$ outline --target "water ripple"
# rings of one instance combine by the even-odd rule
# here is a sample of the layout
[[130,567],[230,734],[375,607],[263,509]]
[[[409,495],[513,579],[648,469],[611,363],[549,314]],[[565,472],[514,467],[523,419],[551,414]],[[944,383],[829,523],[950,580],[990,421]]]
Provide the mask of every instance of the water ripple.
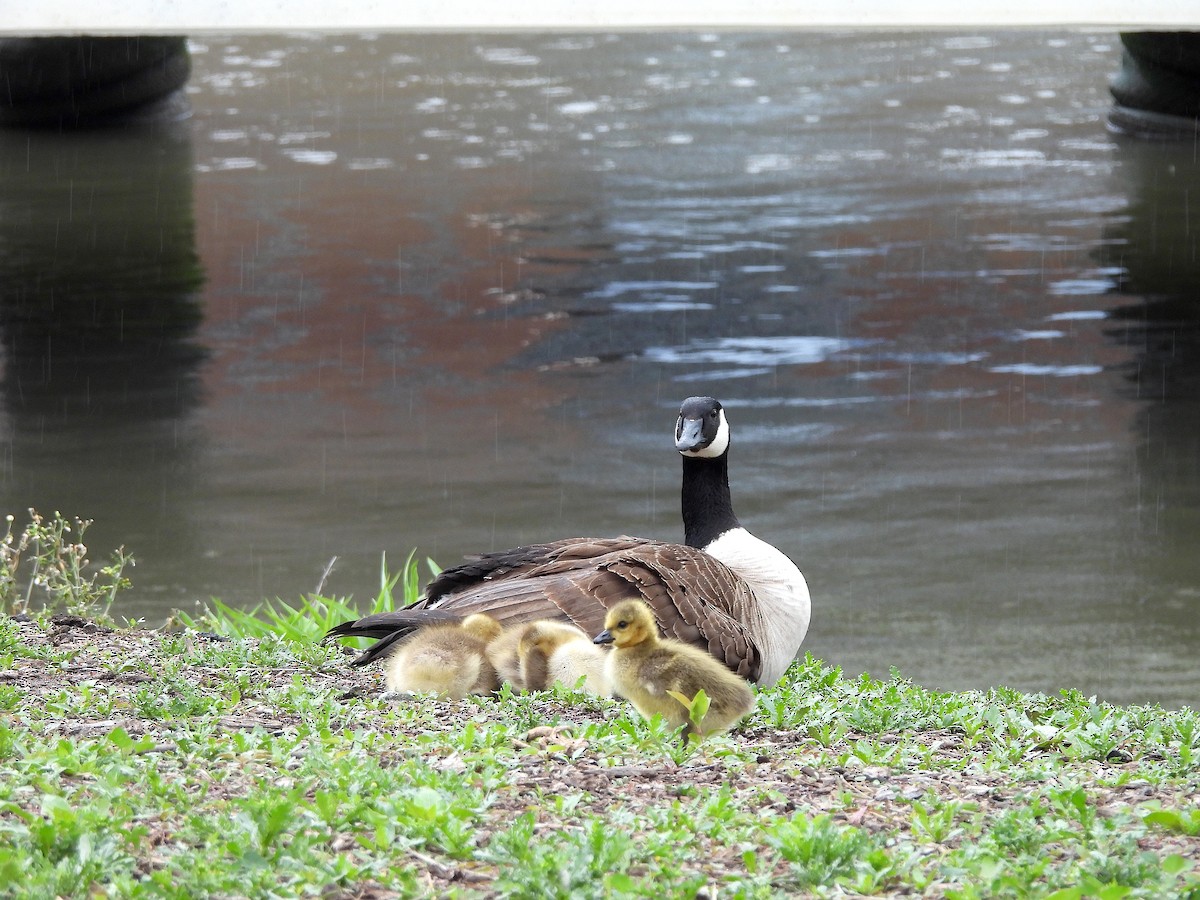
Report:
[[686,345],[670,347],[664,346],[647,348],[641,356],[649,361],[669,364],[712,363],[753,366],[805,365],[823,362],[835,354],[869,343],[861,340],[816,336],[799,335],[774,337],[738,337],[696,341]]
[[690,291],[715,289],[719,284],[714,281],[693,282],[681,281],[614,281],[595,291],[589,292],[586,296],[590,298],[603,299],[610,299],[630,293],[638,293],[668,291]]
[[1103,367],[1098,365],[1081,364],[1069,365],[1054,365],[1022,363],[989,367],[988,372],[1000,374],[1017,374],[1031,376],[1074,377],[1098,374],[1103,371]]

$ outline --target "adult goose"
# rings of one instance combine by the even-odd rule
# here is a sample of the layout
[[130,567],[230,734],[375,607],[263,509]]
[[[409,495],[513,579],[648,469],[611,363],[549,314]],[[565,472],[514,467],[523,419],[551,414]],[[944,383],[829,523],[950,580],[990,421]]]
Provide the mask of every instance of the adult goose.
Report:
[[416,627],[455,620],[483,611],[507,625],[544,618],[568,620],[591,636],[602,630],[607,610],[622,600],[639,597],[649,605],[663,635],[705,649],[735,673],[764,687],[776,683],[794,659],[810,623],[810,597],[804,577],[787,555],[743,529],[733,511],[728,480],[729,426],[722,404],[710,397],[690,397],[682,403],[675,428],[675,445],[682,458],[682,511],[685,545],[632,537],[567,539],[484,554],[457,567],[444,570],[428,584],[423,598],[400,610],[372,615],[331,628],[330,637],[364,636],[380,639],[354,661],[362,666],[381,656]]

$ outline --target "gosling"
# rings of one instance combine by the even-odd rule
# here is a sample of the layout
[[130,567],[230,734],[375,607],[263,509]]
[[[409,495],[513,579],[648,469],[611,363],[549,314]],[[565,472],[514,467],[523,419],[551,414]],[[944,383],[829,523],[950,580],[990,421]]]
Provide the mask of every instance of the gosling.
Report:
[[495,670],[500,681],[509,683],[516,690],[541,690],[549,687],[557,680],[573,688],[581,677],[586,676],[585,690],[596,694],[609,695],[603,672],[604,651],[591,643],[585,632],[572,625],[555,620],[536,620],[506,627],[501,636],[488,643],[487,658]]
[[521,690],[527,689],[521,667],[520,655],[518,650],[521,639],[533,623],[523,623],[504,627],[500,635],[488,643],[486,651],[487,660],[496,672],[499,682],[511,684],[514,689]]
[[607,652],[592,642],[584,632],[575,626],[552,620],[542,620],[531,623],[524,629],[517,646],[520,674],[527,690],[547,689],[556,682],[573,689],[580,684],[584,692],[600,696],[611,696],[605,669]]
[[427,692],[437,694],[440,698],[458,700],[470,694],[487,694],[499,689],[497,672],[487,657],[487,645],[501,635],[502,627],[498,621],[486,614],[472,614],[460,623],[438,624],[423,627],[402,643],[388,658],[385,675],[387,690],[396,693]]
[[[629,700],[643,717],[649,718],[658,713],[674,728],[683,728],[683,740],[688,741],[693,733],[701,737],[727,730],[753,709],[755,697],[748,684],[703,650],[668,638],[660,638],[651,608],[641,600],[631,599],[619,602],[608,610],[603,631],[594,638],[596,644],[612,643],[614,647],[606,662],[606,675],[613,691]],[[709,699],[709,708],[698,728],[690,719],[690,709],[671,693],[678,693],[691,701],[701,689]]]

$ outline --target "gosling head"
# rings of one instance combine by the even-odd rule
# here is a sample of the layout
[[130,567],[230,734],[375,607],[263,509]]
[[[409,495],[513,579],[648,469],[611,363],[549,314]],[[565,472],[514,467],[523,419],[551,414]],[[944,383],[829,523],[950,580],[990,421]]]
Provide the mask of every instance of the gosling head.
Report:
[[464,631],[486,642],[490,642],[501,635],[503,629],[500,622],[491,616],[483,613],[476,613],[466,617],[460,625]]
[[639,600],[624,600],[608,610],[605,620],[605,629],[592,640],[597,644],[611,643],[618,649],[635,645],[648,641],[656,641],[658,636],[657,627],[652,611],[647,604]]
[[584,633],[576,626],[563,621],[543,619],[528,624],[521,637],[520,646],[535,647],[547,652],[554,650],[559,646],[572,640],[585,637]]
[[525,631],[518,644],[518,655],[526,656],[536,650],[548,655],[555,649],[556,639],[547,629],[535,623]]

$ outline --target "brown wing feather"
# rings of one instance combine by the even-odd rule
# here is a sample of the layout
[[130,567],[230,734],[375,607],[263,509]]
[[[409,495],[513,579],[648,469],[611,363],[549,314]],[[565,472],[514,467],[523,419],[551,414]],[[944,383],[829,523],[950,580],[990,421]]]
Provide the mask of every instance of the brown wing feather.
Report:
[[700,550],[679,545],[655,544],[638,553],[621,556],[609,565],[609,570],[631,581],[653,610],[661,631],[667,636],[705,649],[737,674],[756,681],[761,673],[761,656],[745,625],[732,612],[750,603],[752,596],[744,583],[724,564]]
[[363,653],[354,664],[362,665],[376,658],[402,635],[430,621],[454,620],[476,612],[487,612],[506,626],[538,619],[569,620],[591,636],[603,630],[607,608],[626,598],[641,597],[652,607],[662,633],[706,650],[738,674],[755,681],[761,672],[761,658],[744,625],[732,613],[752,600],[746,587],[723,563],[695,548],[651,540],[621,537],[573,539],[522,547],[486,555],[454,569],[445,570],[428,586],[425,598],[402,610],[370,616],[332,629],[330,636],[380,636],[383,640]]
[[427,585],[424,597],[412,605],[412,609],[439,606],[444,598],[484,582],[523,577],[532,570],[561,561],[569,566],[573,562],[587,562],[607,553],[648,543],[645,539],[624,536],[616,538],[574,538],[529,545],[480,555],[459,566],[444,570]]

